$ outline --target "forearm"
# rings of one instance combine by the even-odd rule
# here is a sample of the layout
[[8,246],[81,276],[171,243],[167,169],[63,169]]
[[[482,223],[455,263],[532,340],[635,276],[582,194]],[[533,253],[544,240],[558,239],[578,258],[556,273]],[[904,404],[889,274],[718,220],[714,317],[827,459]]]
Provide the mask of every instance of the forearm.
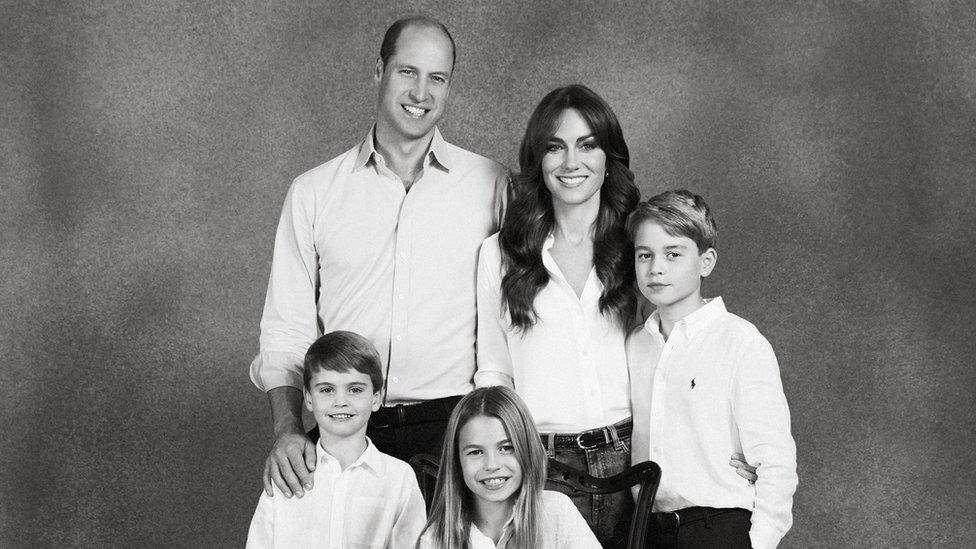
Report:
[[303,396],[301,391],[293,387],[283,386],[272,389],[267,392],[272,414],[273,433],[276,438],[286,433],[295,433],[304,434],[304,428],[302,420],[302,414]]

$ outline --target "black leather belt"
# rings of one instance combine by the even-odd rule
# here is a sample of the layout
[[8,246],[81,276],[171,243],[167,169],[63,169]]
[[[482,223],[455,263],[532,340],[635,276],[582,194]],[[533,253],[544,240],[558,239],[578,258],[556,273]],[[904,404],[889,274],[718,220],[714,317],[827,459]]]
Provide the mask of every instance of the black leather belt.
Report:
[[658,512],[652,513],[651,525],[656,526],[658,530],[663,530],[672,529],[695,522],[705,520],[728,513],[737,512],[746,513],[751,515],[750,511],[739,508],[690,507],[676,511],[664,512]]
[[369,426],[373,428],[398,427],[423,423],[441,421],[446,421],[462,396],[454,396],[420,402],[416,404],[388,406],[381,407],[378,411],[373,412],[369,420]]
[[613,444],[614,440],[613,431],[616,431],[616,440],[630,440],[633,428],[633,423],[631,417],[609,426],[584,431],[577,434],[552,434],[552,448],[550,448],[550,435],[543,432],[540,436],[546,449],[555,451],[564,450],[584,450],[597,448]]

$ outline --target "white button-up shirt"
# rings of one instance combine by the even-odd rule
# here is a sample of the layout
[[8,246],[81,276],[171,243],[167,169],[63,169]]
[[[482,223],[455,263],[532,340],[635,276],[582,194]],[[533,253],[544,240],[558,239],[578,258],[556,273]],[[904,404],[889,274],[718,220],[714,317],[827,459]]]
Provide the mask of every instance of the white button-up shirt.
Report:
[[541,257],[551,279],[535,297],[534,305],[539,320],[523,334],[512,327],[508,311],[503,308],[501,292],[502,265],[498,237],[496,233],[487,239],[481,249],[478,271],[478,372],[474,380],[478,386],[514,383],[514,388],[526,403],[541,432],[574,433],[615,423],[630,416],[630,391],[625,350],[625,330],[618,325],[614,317],[601,314],[598,302],[604,288],[595,271],[591,270],[581,295],[577,296],[550,254],[554,240],[551,234],[544,244]]
[[[565,494],[553,491],[543,491],[541,495],[540,545],[535,549],[597,549],[601,546],[574,504]],[[511,540],[513,519],[510,519],[506,524],[497,546],[490,537],[481,532],[473,523],[470,527],[468,544],[471,549],[514,549],[509,546]],[[433,536],[426,532],[419,544],[419,549],[440,549],[433,542]]]
[[341,549],[352,547],[379,548],[414,546],[426,522],[425,505],[414,473],[409,464],[380,452],[370,441],[361,457],[343,471],[336,459],[317,444],[318,465],[313,473],[314,488],[302,497],[285,498],[275,486],[275,497],[262,493],[248,532],[247,549],[307,547]]
[[297,178],[287,193],[277,231],[272,268],[261,325],[260,352],[250,366],[251,379],[262,391],[285,385],[301,389],[303,356],[316,337],[334,330],[350,330],[369,338],[379,351],[388,374],[387,403],[411,402],[464,394],[471,390],[475,363],[477,257],[481,242],[496,229],[508,172],[500,164],[445,142],[436,129],[421,174],[408,191],[373,146],[373,132],[358,146]]
[[[780,379],[779,366],[769,343],[752,324],[727,311],[721,298],[715,298],[677,323],[666,342],[659,329],[659,316],[656,311],[641,328],[632,333],[627,343],[634,407],[632,463],[651,460],[660,464],[662,475],[653,510],[670,511],[695,506],[724,508],[737,507],[752,511],[751,542],[756,549],[775,547],[792,525],[792,498],[797,485],[795,444],[790,432],[790,415]],[[727,465],[732,453],[742,453],[750,464],[757,466],[758,481],[752,486]]]

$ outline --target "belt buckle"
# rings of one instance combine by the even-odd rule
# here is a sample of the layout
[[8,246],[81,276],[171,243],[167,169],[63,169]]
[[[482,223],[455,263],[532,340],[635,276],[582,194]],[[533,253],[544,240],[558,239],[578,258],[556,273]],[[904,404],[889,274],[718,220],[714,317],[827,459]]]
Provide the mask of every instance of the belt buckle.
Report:
[[591,445],[587,445],[583,443],[582,437],[588,432],[586,431],[580,433],[575,437],[577,446],[581,449],[585,450],[594,449],[598,447],[599,443]]

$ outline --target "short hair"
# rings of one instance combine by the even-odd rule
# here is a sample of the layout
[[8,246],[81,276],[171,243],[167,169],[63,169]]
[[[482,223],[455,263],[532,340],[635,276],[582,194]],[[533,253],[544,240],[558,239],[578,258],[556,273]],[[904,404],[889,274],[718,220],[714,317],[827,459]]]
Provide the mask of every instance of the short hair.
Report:
[[396,21],[386,30],[381,46],[379,55],[385,69],[388,61],[396,52],[397,42],[403,30],[410,27],[420,27],[435,28],[441,30],[450,41],[452,49],[452,72],[456,61],[456,44],[451,34],[445,25],[439,21],[430,17],[421,15],[417,15],[402,18]]
[[695,242],[700,253],[716,246],[717,226],[709,208],[702,197],[687,190],[682,189],[663,192],[639,204],[635,210],[628,216],[626,228],[632,242],[639,228],[644,222],[651,221],[659,223],[668,235],[681,236],[689,238]]
[[381,359],[376,349],[370,341],[361,335],[348,331],[333,331],[318,338],[309,348],[305,356],[304,363],[303,381],[305,389],[311,390],[310,384],[313,374],[323,370],[327,371],[344,372],[355,371],[369,376],[375,394],[383,388],[383,379]]
[[473,499],[464,481],[459,454],[459,435],[462,428],[472,419],[479,416],[495,418],[501,422],[514,448],[514,454],[522,473],[522,485],[517,493],[513,513],[514,533],[510,544],[515,547],[537,547],[540,541],[541,496],[546,480],[546,454],[536,427],[528,408],[516,392],[502,385],[476,389],[462,398],[453,411],[448,421],[443,443],[437,482],[427,523],[422,534],[428,532],[439,547],[461,547],[465,545],[475,514]]

